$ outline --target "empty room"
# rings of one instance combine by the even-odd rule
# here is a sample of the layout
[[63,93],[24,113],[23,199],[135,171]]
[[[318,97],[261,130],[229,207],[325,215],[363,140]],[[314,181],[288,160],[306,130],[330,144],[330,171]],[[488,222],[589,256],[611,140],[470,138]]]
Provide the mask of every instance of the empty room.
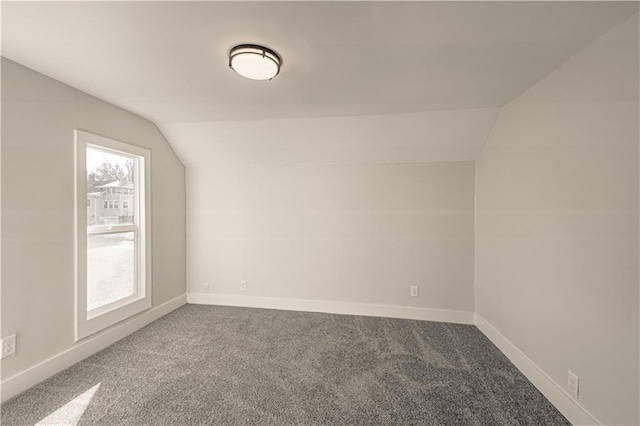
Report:
[[11,425],[640,425],[640,99],[639,2],[631,1],[1,1],[0,278],[0,423]]

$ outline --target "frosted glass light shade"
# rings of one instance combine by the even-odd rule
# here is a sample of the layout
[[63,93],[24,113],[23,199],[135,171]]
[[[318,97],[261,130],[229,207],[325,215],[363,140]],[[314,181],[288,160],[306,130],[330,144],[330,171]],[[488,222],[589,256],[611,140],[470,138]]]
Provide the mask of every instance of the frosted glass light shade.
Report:
[[256,45],[238,45],[231,49],[229,56],[229,67],[238,74],[244,77],[255,80],[269,80],[279,74],[281,63],[281,58],[272,50],[262,46]]

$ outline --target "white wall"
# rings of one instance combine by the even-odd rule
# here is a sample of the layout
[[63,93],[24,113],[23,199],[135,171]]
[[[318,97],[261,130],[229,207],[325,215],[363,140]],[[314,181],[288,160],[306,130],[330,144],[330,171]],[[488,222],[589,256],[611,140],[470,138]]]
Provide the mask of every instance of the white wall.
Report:
[[2,361],[2,380],[10,377],[74,346],[74,129],[78,128],[149,149],[152,153],[152,227],[153,307],[185,294],[185,233],[185,169],[155,125],[150,122],[13,62],[2,58],[2,336],[17,333],[18,353]]
[[[306,165],[225,165],[188,169],[189,271],[189,292],[203,292],[205,283],[209,284],[212,293],[299,299],[321,300],[473,311],[473,218],[474,162],[443,163]],[[420,285],[420,296],[412,299],[408,288],[412,285]],[[240,280],[248,280],[247,292],[241,293],[239,287]]]
[[636,17],[606,35],[503,108],[485,148],[477,162],[476,191],[476,310],[562,387],[566,387],[568,369],[580,376],[580,404],[604,424],[638,424],[639,391],[638,387],[639,367],[638,163],[639,118],[638,99],[638,30]]

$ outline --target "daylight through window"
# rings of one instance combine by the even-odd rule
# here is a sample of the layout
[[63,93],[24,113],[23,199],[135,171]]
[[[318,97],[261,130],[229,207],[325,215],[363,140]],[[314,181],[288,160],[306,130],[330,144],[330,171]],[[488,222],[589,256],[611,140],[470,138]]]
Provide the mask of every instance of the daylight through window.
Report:
[[77,337],[81,338],[121,320],[150,306],[150,292],[148,266],[147,208],[149,152],[143,149],[77,130],[78,186],[78,196],[89,200],[83,210],[78,209],[78,267],[77,292],[78,318]]

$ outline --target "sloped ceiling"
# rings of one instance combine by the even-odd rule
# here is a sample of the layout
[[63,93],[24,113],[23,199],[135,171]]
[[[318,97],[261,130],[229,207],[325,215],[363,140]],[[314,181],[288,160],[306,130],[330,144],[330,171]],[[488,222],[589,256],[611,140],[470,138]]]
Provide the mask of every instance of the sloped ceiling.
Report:
[[[475,158],[495,117],[495,109],[513,99],[611,27],[637,12],[638,4],[629,2],[40,2],[2,2],[2,55],[156,122],[187,165],[194,166],[226,161],[431,161]],[[245,80],[227,68],[227,53],[233,45],[247,42],[264,44],[281,53],[284,62],[281,75],[268,83]]]
[[448,161],[473,161],[478,157],[498,114],[498,107],[468,110],[432,111],[417,113],[349,117],[286,119],[237,122],[179,123],[161,125],[162,130],[169,140],[181,140],[176,146],[178,154],[186,166],[212,165],[230,163],[307,164],[316,163],[390,163]]

